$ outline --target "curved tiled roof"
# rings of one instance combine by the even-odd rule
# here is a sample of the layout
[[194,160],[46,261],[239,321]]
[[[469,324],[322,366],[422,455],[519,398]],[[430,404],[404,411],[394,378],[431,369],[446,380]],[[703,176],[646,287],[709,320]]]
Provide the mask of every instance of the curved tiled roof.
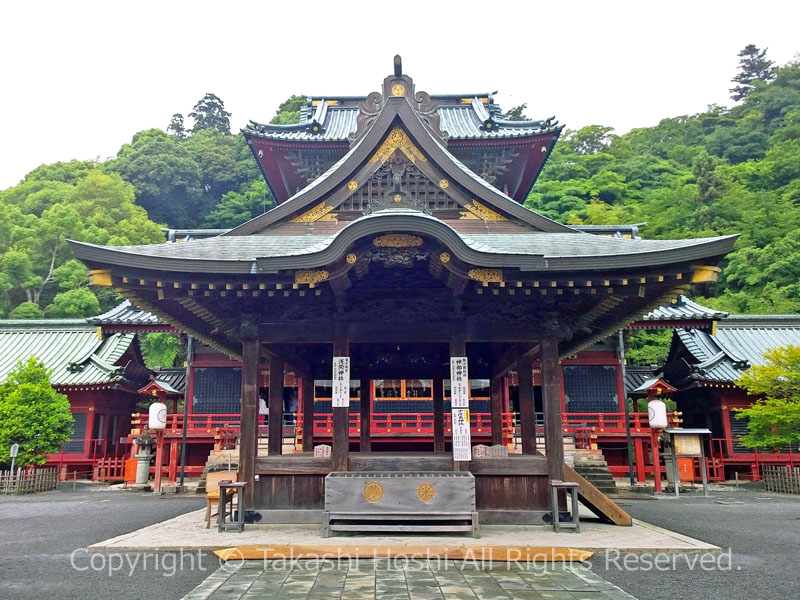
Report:
[[714,310],[703,306],[695,302],[682,294],[676,301],[653,310],[642,317],[642,321],[687,321],[710,320],[717,320],[722,319],[728,316],[727,312]]
[[51,384],[60,387],[97,385],[115,382],[125,382],[122,372],[124,365],[116,364],[136,338],[134,333],[117,333],[100,340],[95,327],[80,319],[62,320],[12,320],[0,321],[0,381],[3,381],[20,360],[25,361],[32,355],[43,362],[46,368],[52,370]]
[[100,315],[86,319],[88,323],[99,326],[126,326],[130,325],[141,326],[146,326],[150,325],[157,326],[167,325],[160,318],[153,314],[139,309],[132,304],[129,300],[126,300],[110,310]]
[[715,334],[697,329],[680,329],[675,331],[679,341],[696,362],[691,365],[691,378],[698,381],[728,383],[733,383],[748,367],[765,364],[764,353],[770,349],[792,345],[800,347],[800,316],[792,315],[735,315],[722,320],[718,323]]

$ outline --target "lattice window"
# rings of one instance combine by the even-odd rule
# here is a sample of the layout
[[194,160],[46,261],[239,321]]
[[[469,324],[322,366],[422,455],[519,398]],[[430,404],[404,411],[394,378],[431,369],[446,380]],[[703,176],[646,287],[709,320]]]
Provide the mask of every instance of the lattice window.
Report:
[[[424,175],[414,165],[409,165],[401,179],[401,184],[403,191],[415,198],[424,200],[429,210],[457,209],[459,205],[444,193],[439,186]],[[337,212],[364,212],[371,201],[383,198],[386,193],[392,189],[392,174],[390,165],[383,165],[371,179],[352,195],[337,207]]]
[[240,413],[241,381],[241,369],[226,367],[195,368],[193,412],[197,414],[231,414]]
[[612,366],[570,366],[563,369],[566,412],[617,412],[619,408],[617,389],[616,369]]

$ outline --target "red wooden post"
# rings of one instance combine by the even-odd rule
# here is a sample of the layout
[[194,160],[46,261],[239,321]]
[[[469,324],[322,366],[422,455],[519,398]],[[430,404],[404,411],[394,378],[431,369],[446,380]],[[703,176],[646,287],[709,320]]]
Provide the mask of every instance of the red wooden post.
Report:
[[640,436],[634,439],[635,448],[636,478],[638,482],[645,482],[646,478],[643,444],[643,440]]
[[434,372],[432,401],[433,407],[433,423],[434,445],[434,452],[441,453],[445,452],[445,441],[444,430],[445,426],[444,409],[444,378],[441,371]]
[[154,489],[157,493],[161,491],[161,484],[163,463],[164,433],[163,431],[156,431],[156,447]]
[[179,451],[178,449],[179,447],[178,440],[175,440],[170,442],[169,460],[168,481],[172,483],[176,482],[177,472],[177,468]]

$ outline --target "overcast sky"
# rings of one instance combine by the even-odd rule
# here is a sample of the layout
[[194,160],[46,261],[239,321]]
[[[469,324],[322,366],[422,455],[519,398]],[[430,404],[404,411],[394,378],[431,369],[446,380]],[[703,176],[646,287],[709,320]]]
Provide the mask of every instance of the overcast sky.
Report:
[[0,132],[0,190],[14,185],[39,164],[74,159],[107,159],[138,130],[167,126],[173,112],[187,113],[207,91],[222,97],[236,131],[250,119],[266,122],[273,116],[279,103],[292,94],[367,95],[392,69],[392,55],[401,53],[405,73],[413,77],[418,89],[434,93],[473,93],[500,90],[496,100],[506,108],[526,102],[530,118],[555,117],[572,129],[591,124],[611,125],[618,132],[656,124],[661,118],[703,111],[711,103],[730,105],[728,89],[738,64],[737,53],[749,42],[769,49],[768,57],[783,65],[800,52],[800,2],[759,1],[582,2],[424,1],[384,2],[352,0],[341,2],[150,1],[124,2],[5,0],[0,6]]

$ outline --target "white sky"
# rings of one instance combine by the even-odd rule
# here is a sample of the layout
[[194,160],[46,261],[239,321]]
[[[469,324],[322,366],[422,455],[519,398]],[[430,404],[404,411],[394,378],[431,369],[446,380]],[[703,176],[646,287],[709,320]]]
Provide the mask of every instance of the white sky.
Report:
[[789,1],[644,1],[452,2],[407,0],[400,2],[350,0],[301,2],[172,0],[126,2],[5,0],[0,6],[0,190],[14,185],[41,163],[110,157],[139,130],[167,126],[173,112],[187,113],[206,92],[216,93],[224,102],[236,131],[250,119],[268,122],[279,104],[291,94],[367,95],[391,72],[393,54],[402,54],[405,73],[413,77],[418,89],[434,93],[470,93],[500,90],[497,99],[504,108],[526,102],[531,118],[555,117],[572,129],[595,123],[615,127],[617,133],[657,123],[661,118],[703,111],[711,103],[730,105],[728,89],[738,64],[737,52],[750,42],[769,49],[768,57],[783,65],[800,52],[800,3]]

